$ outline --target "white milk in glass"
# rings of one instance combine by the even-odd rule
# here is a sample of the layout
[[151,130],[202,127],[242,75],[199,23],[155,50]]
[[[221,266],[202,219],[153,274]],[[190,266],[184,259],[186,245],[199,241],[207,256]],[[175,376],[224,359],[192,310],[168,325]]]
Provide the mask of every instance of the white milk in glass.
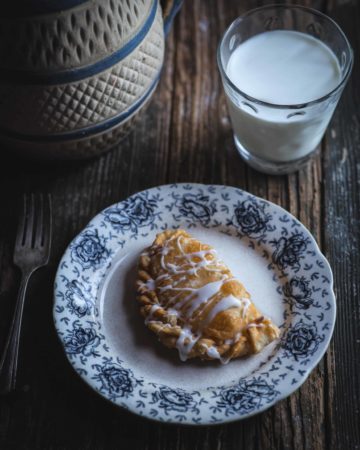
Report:
[[[238,89],[249,96],[261,101],[277,105],[298,105],[307,103],[325,96],[338,86],[341,80],[341,70],[337,59],[332,50],[320,41],[307,34],[295,31],[277,30],[258,34],[239,45],[230,56],[226,69],[227,76]],[[304,110],[300,109],[269,108],[244,99],[235,101],[230,94],[228,101],[231,118],[236,138],[240,145],[254,155],[267,160],[281,162],[296,160],[302,158],[313,151],[319,143],[329,122],[336,105],[336,101],[331,104],[325,104],[322,111],[316,110],[316,114],[312,114],[311,109]]]

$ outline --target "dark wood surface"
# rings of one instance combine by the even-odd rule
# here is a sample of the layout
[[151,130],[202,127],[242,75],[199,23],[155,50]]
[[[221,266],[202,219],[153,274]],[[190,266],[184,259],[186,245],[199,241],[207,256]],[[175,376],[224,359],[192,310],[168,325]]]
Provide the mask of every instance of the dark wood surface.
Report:
[[[17,220],[17,208],[23,192],[38,190],[52,193],[54,212],[54,239],[50,266],[33,276],[26,304],[22,336],[18,388],[14,394],[0,398],[0,449],[75,449],[190,450],[207,449],[222,450],[243,449],[342,449],[360,449],[360,326],[360,257],[359,240],[360,218],[360,69],[357,60],[360,50],[360,2],[353,0],[318,0],[298,3],[307,4],[326,12],[340,24],[348,36],[355,51],[355,68],[322,145],[321,153],[301,172],[289,176],[273,177],[262,175],[247,167],[234,150],[230,125],[215,59],[216,49],[220,36],[231,21],[246,10],[267,3],[253,0],[186,0],[167,41],[166,62],[161,81],[150,107],[132,134],[111,152],[98,159],[80,163],[51,166],[22,161],[18,157],[8,161],[5,149],[1,151],[0,182],[0,349],[4,342],[14,305],[20,275],[12,263],[12,252]],[[52,318],[52,290],[56,266],[68,243],[97,212],[141,189],[176,181],[219,183],[240,187],[283,206],[302,221],[313,233],[333,267],[338,307],[338,314],[333,340],[324,358],[298,391],[269,410],[248,420],[227,425],[196,428],[158,424],[132,415],[113,406],[94,393],[75,374],[67,362],[55,333]]]

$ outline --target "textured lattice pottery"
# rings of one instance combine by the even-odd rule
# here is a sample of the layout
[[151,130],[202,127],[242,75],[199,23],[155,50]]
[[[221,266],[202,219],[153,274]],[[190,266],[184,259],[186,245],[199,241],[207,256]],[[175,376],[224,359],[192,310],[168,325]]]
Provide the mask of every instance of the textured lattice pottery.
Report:
[[119,141],[129,130],[141,111],[149,101],[157,85],[164,59],[164,37],[171,24],[173,18],[180,7],[182,1],[136,0],[29,0],[8,8],[0,20],[0,139],[6,147],[19,149],[24,153],[49,158],[76,159],[90,157],[105,151]]

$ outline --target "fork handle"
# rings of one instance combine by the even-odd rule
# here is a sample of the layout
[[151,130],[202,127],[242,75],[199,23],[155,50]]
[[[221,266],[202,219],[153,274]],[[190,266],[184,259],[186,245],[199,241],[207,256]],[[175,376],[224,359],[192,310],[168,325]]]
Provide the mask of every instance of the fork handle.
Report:
[[29,280],[33,271],[23,274],[17,298],[14,315],[10,327],[4,350],[0,362],[0,394],[5,394],[15,390],[17,368],[22,319],[26,292]]

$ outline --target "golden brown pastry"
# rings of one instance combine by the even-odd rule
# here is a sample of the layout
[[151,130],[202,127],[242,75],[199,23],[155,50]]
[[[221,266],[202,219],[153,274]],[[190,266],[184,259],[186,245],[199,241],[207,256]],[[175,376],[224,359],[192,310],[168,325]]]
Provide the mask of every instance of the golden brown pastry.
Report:
[[168,347],[178,349],[181,360],[197,357],[201,359],[220,359],[223,364],[234,358],[257,353],[279,336],[279,330],[270,319],[264,318],[251,301],[249,294],[238,280],[234,278],[227,266],[218,258],[215,250],[210,246],[202,243],[183,230],[167,230],[157,235],[152,245],[141,254],[140,258],[137,285],[138,300],[141,306],[141,312],[149,329],[156,333],[160,341]]

